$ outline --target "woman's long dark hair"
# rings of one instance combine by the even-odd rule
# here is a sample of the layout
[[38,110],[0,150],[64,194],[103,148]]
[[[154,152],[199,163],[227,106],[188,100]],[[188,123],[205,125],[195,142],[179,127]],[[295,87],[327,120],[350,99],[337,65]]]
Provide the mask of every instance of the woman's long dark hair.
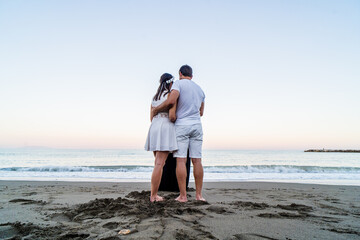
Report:
[[155,101],[160,99],[164,91],[166,91],[164,95],[164,96],[170,93],[170,88],[171,82],[168,83],[166,82],[174,77],[172,75],[168,73],[164,73],[160,78],[160,84],[156,93],[153,99]]

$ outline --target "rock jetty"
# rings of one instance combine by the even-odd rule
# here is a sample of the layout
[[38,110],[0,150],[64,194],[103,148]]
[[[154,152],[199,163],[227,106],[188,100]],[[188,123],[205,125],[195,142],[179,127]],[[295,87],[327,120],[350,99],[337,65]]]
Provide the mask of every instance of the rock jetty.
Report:
[[352,153],[360,153],[360,150],[351,150],[349,149],[345,150],[341,150],[325,149],[310,149],[303,151],[306,152],[337,152]]

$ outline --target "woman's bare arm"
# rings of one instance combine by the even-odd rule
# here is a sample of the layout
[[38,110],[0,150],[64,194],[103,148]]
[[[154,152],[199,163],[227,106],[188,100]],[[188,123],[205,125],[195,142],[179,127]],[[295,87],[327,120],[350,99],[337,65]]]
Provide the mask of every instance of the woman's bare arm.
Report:
[[154,116],[152,109],[153,109],[152,104],[150,107],[150,119],[151,123]]

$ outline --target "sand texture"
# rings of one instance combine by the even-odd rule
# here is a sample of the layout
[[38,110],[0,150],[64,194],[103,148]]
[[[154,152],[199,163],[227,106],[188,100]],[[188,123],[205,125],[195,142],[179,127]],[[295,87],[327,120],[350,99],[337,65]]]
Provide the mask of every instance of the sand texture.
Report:
[[246,182],[204,183],[204,196],[208,202],[194,201],[195,193],[192,182],[188,193],[189,203],[179,203],[173,200],[178,193],[159,192],[167,200],[157,203],[149,203],[149,183],[97,183],[0,181],[0,239],[99,239],[103,240],[122,239],[360,239],[360,187],[352,186],[337,186],[302,184]]

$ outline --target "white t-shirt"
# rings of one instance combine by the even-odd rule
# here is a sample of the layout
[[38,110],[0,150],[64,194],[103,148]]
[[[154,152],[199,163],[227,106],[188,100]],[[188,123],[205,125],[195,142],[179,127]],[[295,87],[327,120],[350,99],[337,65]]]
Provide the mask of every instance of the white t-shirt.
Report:
[[200,109],[201,105],[205,98],[205,95],[201,88],[196,83],[191,80],[186,79],[182,79],[174,82],[172,86],[171,90],[177,90],[180,94],[178,101],[176,113],[177,119],[174,125],[191,125],[201,123],[200,116]]

